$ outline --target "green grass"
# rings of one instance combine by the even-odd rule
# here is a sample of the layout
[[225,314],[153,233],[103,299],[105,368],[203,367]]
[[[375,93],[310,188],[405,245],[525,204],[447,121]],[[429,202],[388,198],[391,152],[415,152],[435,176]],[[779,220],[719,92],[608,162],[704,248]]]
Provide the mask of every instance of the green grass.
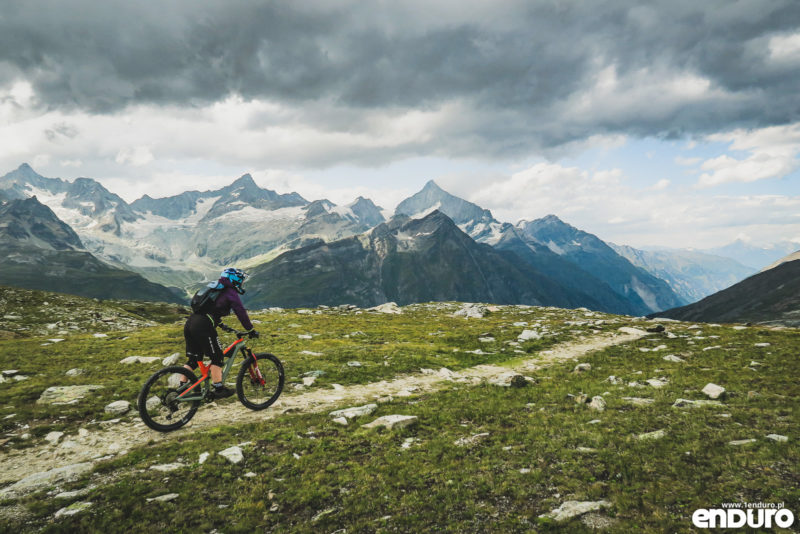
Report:
[[[63,489],[98,485],[87,496],[55,502],[42,492],[18,500],[30,515],[25,526],[8,524],[9,528],[50,532],[101,531],[254,532],[427,532],[591,532],[579,518],[562,525],[538,517],[568,500],[608,500],[613,507],[601,514],[613,522],[611,532],[692,532],[691,511],[728,502],[782,502],[797,514],[800,510],[800,447],[796,419],[800,391],[796,370],[800,333],[754,327],[744,330],[702,325],[702,335],[683,324],[669,324],[674,340],[660,334],[582,358],[593,369],[575,374],[572,361],[535,372],[537,384],[517,389],[453,383],[441,392],[379,404],[378,412],[341,427],[324,414],[288,414],[257,424],[215,427],[149,445],[99,465],[95,472]],[[369,382],[423,367],[456,369],[488,361],[507,361],[522,356],[505,347],[523,328],[509,326],[516,321],[547,321],[559,340],[573,339],[591,329],[617,329],[614,316],[592,317],[609,321],[606,325],[566,324],[581,319],[582,312],[502,308],[484,320],[453,319],[447,311],[419,305],[400,316],[325,312],[306,316],[292,312],[259,315],[259,330],[277,335],[269,340],[294,377],[312,369],[325,370],[320,386]],[[135,395],[137,385],[155,368],[120,367],[115,362],[126,354],[167,354],[182,340],[176,324],[103,340],[81,336],[46,348],[97,367],[97,374],[76,383],[107,379],[110,386],[85,405],[59,409],[65,426],[91,418],[114,391]],[[679,409],[671,407],[676,398],[703,399],[700,389],[710,381],[728,389],[723,408]],[[387,413],[417,415],[420,424],[400,431],[365,430],[359,426]],[[89,511],[53,522],[53,513],[71,502],[94,502]],[[581,393],[604,396],[607,410],[595,413],[569,396]],[[12,383],[8,402],[20,413],[26,413],[18,388],[30,388],[28,402],[42,387]],[[216,452],[245,441],[243,463],[232,466]],[[473,447],[457,447],[454,440],[486,431],[490,435]],[[151,464],[182,462],[187,466],[170,474],[148,470]],[[628,382],[665,377],[666,387],[628,387]],[[659,441],[639,441],[635,435],[662,429],[668,434]],[[623,401],[624,396],[649,397],[654,404],[637,408]],[[178,492],[178,499],[169,503],[147,502],[147,498]],[[735,448],[728,441],[755,437],[757,443]],[[789,436],[788,444],[764,440],[771,433]],[[477,348],[498,353],[487,357],[463,353]],[[489,332],[498,340],[487,345],[476,338]],[[664,362],[666,354],[680,355],[686,363]],[[54,420],[55,414],[42,409],[41,422]],[[201,452],[212,453],[205,465],[196,463]],[[302,350],[325,352],[323,357],[301,355]],[[360,360],[364,367],[348,368],[347,360]],[[624,381],[618,386],[606,381],[611,374]],[[298,340],[297,334],[319,334],[311,340]],[[407,450],[401,446],[408,437],[415,440]],[[596,452],[578,452],[577,447],[592,447]],[[641,352],[662,345],[665,350]],[[763,365],[751,369],[752,359]]]

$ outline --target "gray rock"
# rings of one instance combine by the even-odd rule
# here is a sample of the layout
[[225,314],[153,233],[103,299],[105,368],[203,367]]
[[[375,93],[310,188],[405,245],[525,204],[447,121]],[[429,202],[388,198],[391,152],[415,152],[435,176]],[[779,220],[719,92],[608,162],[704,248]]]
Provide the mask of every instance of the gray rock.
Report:
[[303,386],[308,387],[312,386],[315,382],[316,381],[316,377],[312,376],[307,376],[309,377],[303,377],[302,380]]
[[343,417],[338,417],[331,420],[335,423],[343,426],[347,426],[348,422],[347,418]]
[[120,401],[115,401],[105,406],[104,411],[111,414],[117,415],[121,415],[127,413],[131,409],[131,405],[129,401],[123,400],[118,400]]
[[161,472],[169,472],[177,470],[186,466],[181,463],[168,463],[166,464],[161,464],[150,466],[150,470]]
[[478,319],[482,319],[488,313],[488,309],[484,306],[478,304],[468,303],[464,303],[461,309],[452,314],[453,317],[463,317],[466,319],[473,318]]
[[176,493],[171,493],[152,498],[147,498],[146,501],[149,502],[168,502],[177,499],[180,495]]
[[124,364],[145,363],[143,364],[151,363],[160,359],[161,358],[155,357],[131,356],[120,360],[119,364]]
[[588,407],[593,410],[598,411],[604,411],[606,404],[605,400],[600,396],[593,396],[590,403],[588,403]]
[[635,406],[646,406],[650,405],[654,403],[654,399],[650,398],[628,397],[622,397],[622,400],[626,401],[626,402]]
[[522,342],[529,340],[537,340],[542,338],[542,334],[535,330],[528,329],[524,329],[518,337],[518,341]]
[[367,311],[371,311],[389,314],[403,314],[402,309],[394,302],[389,302],[367,309]]
[[650,379],[646,380],[646,383],[650,386],[654,388],[661,388],[667,385],[667,383],[666,379],[660,378],[653,378],[655,379]]
[[674,402],[672,406],[678,408],[683,408],[688,407],[692,408],[709,407],[723,407],[724,405],[720,401],[710,400],[697,400],[681,399],[679,398]]
[[587,363],[580,363],[574,367],[573,372],[576,373],[582,372],[586,372],[591,370],[591,364]]
[[218,454],[224,457],[230,462],[234,464],[238,464],[244,459],[242,449],[238,446],[233,446],[219,452]]
[[403,428],[414,425],[418,422],[418,417],[410,415],[386,415],[378,418],[370,423],[363,425],[363,428],[371,428],[384,427],[390,430],[397,428]]
[[361,367],[362,365],[362,363],[358,361],[348,361],[347,364],[347,366],[352,367]]
[[67,376],[78,376],[84,374],[85,370],[78,368],[74,368],[69,370],[65,373],[66,375]]
[[158,408],[161,404],[161,400],[156,396],[152,396],[146,400],[146,410],[149,412]]
[[46,435],[44,439],[51,444],[55,445],[61,438],[64,434],[63,432],[57,431],[51,431]]
[[181,359],[181,353],[174,353],[169,356],[162,359],[162,365],[166,367],[166,366],[170,366],[178,364]]
[[708,383],[701,391],[707,396],[711,399],[718,399],[721,395],[725,393],[725,388],[712,383]]
[[673,355],[668,355],[663,357],[663,360],[675,363],[683,363],[686,361],[685,360],[677,356]]
[[783,435],[774,434],[770,434],[766,436],[766,438],[767,439],[777,442],[786,442],[788,441],[788,437]]
[[39,404],[51,404],[55,405],[70,404],[74,403],[83,398],[89,393],[103,388],[103,386],[97,385],[79,385],[75,386],[55,386],[47,388],[36,402]]
[[70,516],[75,515],[92,507],[93,503],[89,502],[82,502],[78,503],[74,503],[64,508],[59,509],[54,515],[54,518],[57,519]]
[[642,440],[653,440],[660,439],[668,435],[664,429],[661,429],[656,431],[641,434],[637,435],[637,439]]
[[204,452],[199,455],[198,463],[201,464],[205,463],[209,457],[210,455],[210,453],[206,452]]
[[611,507],[611,503],[602,499],[601,501],[566,501],[557,508],[546,514],[539,515],[540,517],[552,519],[557,522],[563,522],[587,513],[597,511],[601,509]]
[[648,334],[646,331],[640,329],[629,327],[621,327],[617,330],[622,333],[640,336],[644,336]]
[[734,446],[741,446],[751,444],[756,442],[758,440],[754,439],[744,439],[740,440],[735,440],[728,442],[729,445]]
[[16,498],[41,489],[48,488],[59,483],[73,481],[91,470],[94,465],[90,462],[73,464],[30,475],[12,485],[0,490],[0,499]]
[[339,410],[334,411],[329,414],[332,418],[345,417],[343,418],[349,419],[372,414],[377,408],[377,404],[367,404],[367,405]]
[[473,435],[468,437],[460,438],[458,440],[454,441],[454,445],[461,447],[468,447],[473,445],[481,441],[490,435],[488,432]]

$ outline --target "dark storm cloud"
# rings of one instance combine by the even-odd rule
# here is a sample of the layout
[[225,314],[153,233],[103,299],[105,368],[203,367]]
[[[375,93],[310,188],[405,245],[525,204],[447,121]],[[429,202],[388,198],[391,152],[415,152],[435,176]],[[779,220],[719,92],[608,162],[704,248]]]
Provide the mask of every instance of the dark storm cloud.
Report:
[[[498,2],[489,9],[488,3],[260,2],[4,2],[0,24],[0,83],[21,77],[30,81],[42,106],[108,113],[135,104],[193,106],[220,100],[232,94],[275,101],[300,110],[296,119],[317,129],[354,131],[364,127],[374,110],[435,110],[451,102],[461,102],[462,115],[436,130],[426,150],[446,154],[504,155],[557,146],[598,134],[618,133],[642,136],[678,137],[740,127],[760,127],[800,120],[800,66],[796,55],[783,62],[770,58],[770,38],[799,31],[800,5],[795,0],[753,1],[671,1],[636,3],[618,1],[566,2]],[[657,88],[688,76],[709,80],[708,92],[700,94]],[[601,75],[613,66],[618,94],[598,94],[594,90]],[[622,93],[629,100],[621,110],[614,99]],[[657,84],[645,91],[641,84]]]

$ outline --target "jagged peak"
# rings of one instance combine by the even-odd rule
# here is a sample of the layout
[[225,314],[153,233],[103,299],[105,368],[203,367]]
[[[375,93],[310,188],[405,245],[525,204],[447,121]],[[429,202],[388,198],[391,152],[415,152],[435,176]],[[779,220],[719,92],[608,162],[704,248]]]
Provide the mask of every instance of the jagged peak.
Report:
[[234,181],[231,185],[233,187],[258,187],[250,173],[246,173]]
[[425,185],[422,190],[425,191],[425,190],[432,191],[439,191],[444,192],[444,190],[432,179],[430,179]]

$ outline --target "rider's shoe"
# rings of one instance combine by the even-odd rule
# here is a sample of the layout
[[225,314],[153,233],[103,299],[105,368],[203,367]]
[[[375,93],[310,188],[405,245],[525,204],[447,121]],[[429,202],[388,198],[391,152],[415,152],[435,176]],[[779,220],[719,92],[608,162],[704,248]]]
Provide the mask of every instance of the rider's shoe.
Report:
[[220,399],[229,397],[235,394],[233,390],[225,386],[217,387],[215,385],[212,389],[214,399]]

